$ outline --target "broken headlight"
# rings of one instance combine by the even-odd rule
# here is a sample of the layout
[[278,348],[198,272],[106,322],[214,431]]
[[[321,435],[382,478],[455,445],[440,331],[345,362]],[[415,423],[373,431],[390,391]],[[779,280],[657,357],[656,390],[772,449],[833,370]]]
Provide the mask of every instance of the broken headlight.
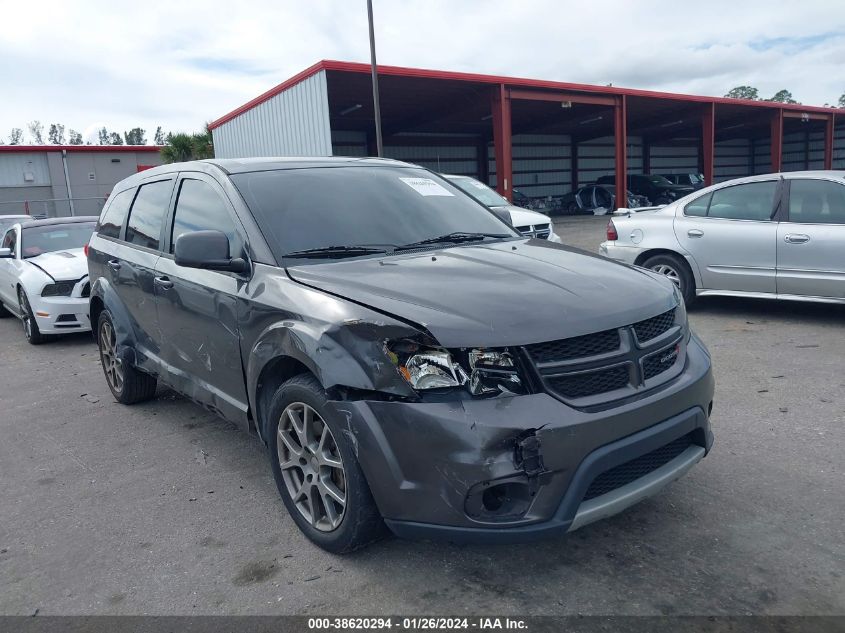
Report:
[[503,349],[499,350],[477,349],[448,351],[449,350],[425,348],[407,341],[398,341],[387,347],[388,354],[400,373],[413,389],[420,390],[451,388],[465,386],[472,395],[484,395],[524,393],[515,362],[509,351]]
[[468,354],[470,373],[470,391],[475,395],[498,393],[523,393],[522,384],[513,358],[510,352],[505,350],[472,349]]

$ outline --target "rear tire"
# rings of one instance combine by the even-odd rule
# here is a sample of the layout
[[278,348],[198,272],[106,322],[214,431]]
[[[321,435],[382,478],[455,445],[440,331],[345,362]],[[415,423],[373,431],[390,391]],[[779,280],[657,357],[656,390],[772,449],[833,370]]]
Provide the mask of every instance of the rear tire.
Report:
[[28,342],[33,345],[41,345],[45,340],[45,336],[41,333],[25,292],[22,288],[18,288],[18,295],[19,305],[25,336]]
[[687,263],[679,256],[671,254],[659,254],[648,258],[643,262],[642,266],[667,277],[679,288],[687,306],[691,305],[695,300],[696,294],[695,280]]
[[99,315],[97,327],[97,339],[101,363],[107,384],[115,399],[122,404],[132,404],[150,399],[156,394],[156,379],[149,375],[138,370],[127,363],[117,354],[116,339],[112,318],[109,311],[105,309]]
[[387,531],[360,466],[353,446],[327,406],[328,398],[320,383],[311,374],[300,374],[283,383],[275,393],[267,412],[269,424],[264,427],[267,431],[268,455],[279,493],[292,519],[309,539],[323,549],[336,554],[347,553],[363,547],[381,538]]

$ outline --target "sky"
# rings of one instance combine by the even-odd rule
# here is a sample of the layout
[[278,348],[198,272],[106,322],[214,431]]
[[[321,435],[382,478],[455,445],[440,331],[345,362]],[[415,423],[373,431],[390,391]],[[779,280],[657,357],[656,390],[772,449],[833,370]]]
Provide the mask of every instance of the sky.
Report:
[[[145,129],[150,143],[157,125],[168,131],[194,131],[321,59],[369,62],[366,0],[175,0],[47,1],[0,0],[0,138],[8,143],[9,130],[39,119],[46,127],[56,121],[95,140],[98,127],[123,132],[137,126]],[[562,0],[373,0],[378,61],[383,64],[503,75],[720,96],[736,85],[754,85],[765,99],[784,87],[800,102],[813,105],[835,104],[845,91],[845,13],[835,0],[769,1]]]

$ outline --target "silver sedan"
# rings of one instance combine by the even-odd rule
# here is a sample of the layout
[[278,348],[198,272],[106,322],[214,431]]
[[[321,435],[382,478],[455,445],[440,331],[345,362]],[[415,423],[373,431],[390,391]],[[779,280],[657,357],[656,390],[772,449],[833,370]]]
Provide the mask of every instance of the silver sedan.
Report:
[[805,171],[762,175],[728,181],[700,190],[664,207],[637,212],[622,210],[616,212],[608,224],[606,241],[600,245],[600,253],[612,259],[652,269],[665,275],[681,288],[687,303],[702,295],[723,295],[845,303],[845,171]]

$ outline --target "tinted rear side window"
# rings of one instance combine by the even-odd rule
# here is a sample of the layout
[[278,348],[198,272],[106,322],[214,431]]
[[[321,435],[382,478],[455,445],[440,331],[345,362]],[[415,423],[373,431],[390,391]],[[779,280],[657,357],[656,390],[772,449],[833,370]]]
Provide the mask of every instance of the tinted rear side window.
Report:
[[712,194],[709,193],[698,198],[687,204],[684,210],[684,215],[691,216],[701,217],[707,215],[707,210]]
[[99,235],[118,238],[125,219],[128,213],[135,190],[134,188],[117,194],[111,198],[109,203],[100,219],[97,231]]
[[170,199],[173,183],[172,179],[145,184],[140,187],[131,211],[126,231],[126,241],[141,246],[158,250],[163,218],[167,211]]
[[771,219],[773,212],[773,205],[778,183],[774,181],[748,183],[734,186],[718,190],[712,193],[712,198],[709,206],[708,217],[712,217],[728,219],[764,221]]
[[235,224],[230,215],[227,204],[211,186],[205,182],[192,179],[184,179],[181,184],[175,211],[170,252],[172,253],[176,239],[184,233],[203,230],[217,230],[226,234],[229,240],[230,248],[230,254],[234,256],[242,251],[242,245],[235,228]]
[[823,180],[797,180],[791,180],[789,202],[789,221],[801,223],[845,224],[845,185]]

